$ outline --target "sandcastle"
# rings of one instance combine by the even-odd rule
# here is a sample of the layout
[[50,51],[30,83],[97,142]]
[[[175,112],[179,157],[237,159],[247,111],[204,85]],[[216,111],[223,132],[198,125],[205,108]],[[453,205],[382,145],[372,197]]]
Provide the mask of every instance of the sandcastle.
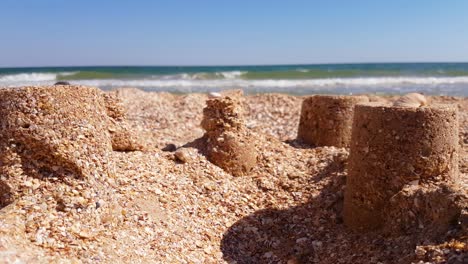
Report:
[[301,114],[298,132],[298,138],[306,143],[319,146],[349,147],[350,141],[354,107],[357,103],[368,102],[368,98],[364,96],[350,96],[328,95],[315,95],[305,99],[302,104]]
[[354,115],[349,163],[344,203],[344,220],[346,225],[355,230],[373,230],[383,228],[392,232],[401,232],[412,227],[425,228],[429,225],[436,226],[441,233],[460,212],[460,200],[465,199],[457,194],[456,185],[459,176],[458,165],[458,126],[457,107],[453,105],[434,105],[423,107],[412,107],[412,105],[384,105],[379,103],[356,104]]
[[85,179],[90,182],[113,175],[113,168],[109,155],[113,149],[128,148],[128,143],[122,144],[109,130],[122,130],[119,123],[124,121],[117,114],[123,115],[124,110],[116,110],[115,104],[98,89],[81,86],[58,86],[26,87],[0,90],[0,171],[2,176],[0,180],[0,188],[2,192],[0,204],[4,205],[9,203],[21,194],[18,188],[21,184],[20,180],[10,175],[24,175],[41,180],[50,179],[55,179],[67,181],[72,178]]
[[203,112],[204,116],[201,125],[206,131],[204,137],[206,140],[206,154],[208,159],[216,165],[235,176],[240,176],[248,174],[253,168],[257,161],[257,151],[255,147],[251,132],[246,128],[241,105],[239,95],[228,95],[224,97],[216,98],[207,100],[207,105]]

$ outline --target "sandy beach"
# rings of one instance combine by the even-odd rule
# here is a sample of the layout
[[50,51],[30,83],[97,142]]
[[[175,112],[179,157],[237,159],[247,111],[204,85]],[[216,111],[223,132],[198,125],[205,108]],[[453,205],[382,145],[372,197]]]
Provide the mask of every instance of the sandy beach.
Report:
[[0,264],[42,263],[99,264],[141,263],[174,264],[468,264],[468,50],[467,17],[468,1],[197,1],[23,1],[0,1],[1,46],[0,51]]
[[[468,260],[468,237],[466,204],[464,214],[444,234],[433,236],[430,228],[424,226],[395,235],[372,232],[363,233],[352,231],[344,225],[342,215],[349,152],[347,148],[309,146],[296,139],[304,96],[277,94],[244,95],[241,101],[245,119],[245,128],[252,136],[258,155],[256,165],[244,176],[234,176],[209,161],[201,149],[199,141],[205,133],[201,125],[208,95],[195,93],[178,95],[163,92],[153,93],[130,88],[104,92],[121,100],[127,129],[137,143],[123,143],[122,151],[110,151],[108,159],[114,170],[106,179],[89,181],[89,177],[60,179],[43,177],[30,177],[25,171],[11,169],[8,176],[2,175],[1,181],[8,183],[16,176],[22,182],[15,182],[19,194],[9,201],[5,200],[0,212],[0,262],[11,263],[275,263],[464,263]],[[468,184],[468,97],[430,96],[431,103],[458,104],[459,118],[459,165],[461,190],[467,196]],[[396,96],[380,97],[369,94],[370,101],[394,101]]]

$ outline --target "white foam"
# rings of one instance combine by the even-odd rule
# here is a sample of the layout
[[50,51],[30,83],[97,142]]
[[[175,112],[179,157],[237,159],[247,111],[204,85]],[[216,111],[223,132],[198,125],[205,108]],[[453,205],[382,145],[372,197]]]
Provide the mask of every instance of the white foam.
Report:
[[22,73],[16,74],[0,75],[0,86],[13,86],[30,85],[34,85],[47,84],[48,82],[52,82],[57,80],[57,76],[69,76],[74,74],[77,72],[61,72],[57,73]]
[[339,87],[362,86],[386,86],[409,85],[417,85],[432,86],[448,84],[468,84],[468,77],[379,77],[375,78],[340,78],[318,79],[292,80],[255,80],[233,79],[215,79],[210,80],[187,78],[179,79],[124,80],[112,79],[90,80],[81,80],[75,81],[71,80],[71,82],[96,86],[123,86],[146,87],[235,87],[237,86],[244,87],[332,87],[341,86]]
[[6,83],[11,82],[9,83],[20,82],[28,82],[41,81],[45,81],[56,80],[57,74],[53,73],[22,73],[18,74],[13,74],[0,76],[0,83]]
[[[358,91],[370,92],[375,91],[405,91],[411,89],[417,89],[423,91],[440,91],[449,93],[453,91],[457,94],[463,95],[468,94],[468,89],[464,88],[468,85],[468,77],[378,77],[344,78],[302,79],[290,80],[292,79],[274,80],[270,79],[264,80],[248,80],[239,78],[244,72],[223,72],[225,78],[213,79],[208,79],[196,74],[183,74],[160,76],[154,76],[148,79],[104,79],[82,80],[67,80],[71,83],[107,88],[110,87],[132,87],[150,89],[148,90],[189,92],[198,91],[210,91],[222,89],[241,88],[251,91],[260,92],[291,91],[291,92],[310,91],[330,91],[346,89],[351,92]],[[56,73],[31,73],[29,74],[20,74],[0,76],[0,86],[12,87],[13,86],[53,84],[56,80]]]
[[70,76],[78,73],[78,71],[73,71],[75,72],[61,72],[57,74],[60,76]]
[[238,78],[242,76],[245,72],[239,71],[226,71],[222,72],[215,72],[213,73],[203,72],[187,74],[187,73],[168,75],[161,75],[163,76],[157,75],[153,76],[154,79],[170,79],[175,80],[179,79],[186,80],[200,80],[221,79],[230,79],[230,80]]
[[217,75],[221,75],[223,77],[227,79],[234,79],[239,77],[245,73],[246,72],[238,71],[224,71],[226,72],[221,72],[217,73]]

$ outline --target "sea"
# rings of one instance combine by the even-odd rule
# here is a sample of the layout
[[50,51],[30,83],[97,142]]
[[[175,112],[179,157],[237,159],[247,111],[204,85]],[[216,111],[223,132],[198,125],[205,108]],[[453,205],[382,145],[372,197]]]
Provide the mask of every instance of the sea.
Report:
[[237,66],[106,66],[74,67],[42,67],[20,68],[0,68],[0,87],[13,87],[31,85],[51,85],[58,81],[66,81],[70,83],[98,87],[105,90],[127,87],[133,87],[148,91],[164,91],[178,93],[205,92],[215,92],[228,89],[242,89],[247,93],[263,93],[270,92],[302,95],[307,94],[360,94],[364,93],[383,94],[402,94],[410,92],[418,92],[434,95],[468,96],[468,63],[368,63],[366,64],[332,64],[286,65]]

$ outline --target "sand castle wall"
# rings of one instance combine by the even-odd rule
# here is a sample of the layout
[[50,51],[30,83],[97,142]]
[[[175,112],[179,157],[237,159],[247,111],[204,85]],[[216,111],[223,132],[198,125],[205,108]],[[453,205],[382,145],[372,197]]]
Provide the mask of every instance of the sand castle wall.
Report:
[[110,157],[111,150],[134,150],[136,145],[132,138],[132,132],[125,127],[125,110],[117,98],[106,95],[96,88],[80,86],[57,86],[26,87],[6,89],[0,89],[0,206],[6,205],[21,195],[20,189],[26,176],[42,180],[55,179],[68,181],[73,178],[84,179],[92,185],[96,181],[105,181],[109,175],[113,175],[113,167]]
[[327,95],[316,95],[307,98],[302,102],[301,114],[298,132],[298,138],[306,143],[318,146],[325,146],[348,147],[350,142],[354,107],[357,103],[368,102],[368,98],[364,96],[349,96]]
[[209,99],[206,107],[203,112],[204,116],[201,125],[206,131],[204,137],[206,140],[206,154],[208,159],[216,165],[235,176],[240,176],[248,174],[254,167],[257,161],[257,152],[251,132],[245,126],[245,122],[239,95],[233,95],[224,97]]
[[0,142],[1,150],[4,154],[3,163],[5,163],[11,153],[15,153],[23,164],[23,169],[38,175],[57,175],[72,174],[78,177],[85,177],[85,175],[106,174],[108,161],[107,153],[112,150],[110,135],[107,131],[108,118],[101,92],[97,89],[79,86],[70,87],[57,86],[49,87],[28,87],[0,90]]
[[[354,115],[349,163],[344,204],[344,219],[347,226],[359,230],[369,230],[382,227],[390,216],[390,212],[404,208],[403,202],[396,202],[403,193],[415,193],[411,197],[421,196],[430,199],[431,195],[424,196],[424,193],[431,193],[438,192],[439,186],[457,182],[459,176],[458,165],[458,119],[456,106],[448,105],[435,105],[428,107],[402,107],[386,106],[376,103],[356,105]],[[412,188],[419,189],[425,186],[432,190],[407,191]],[[450,215],[450,211],[440,212],[440,215]],[[428,217],[429,212],[425,212],[423,217]],[[436,210],[425,206],[429,210]]]

